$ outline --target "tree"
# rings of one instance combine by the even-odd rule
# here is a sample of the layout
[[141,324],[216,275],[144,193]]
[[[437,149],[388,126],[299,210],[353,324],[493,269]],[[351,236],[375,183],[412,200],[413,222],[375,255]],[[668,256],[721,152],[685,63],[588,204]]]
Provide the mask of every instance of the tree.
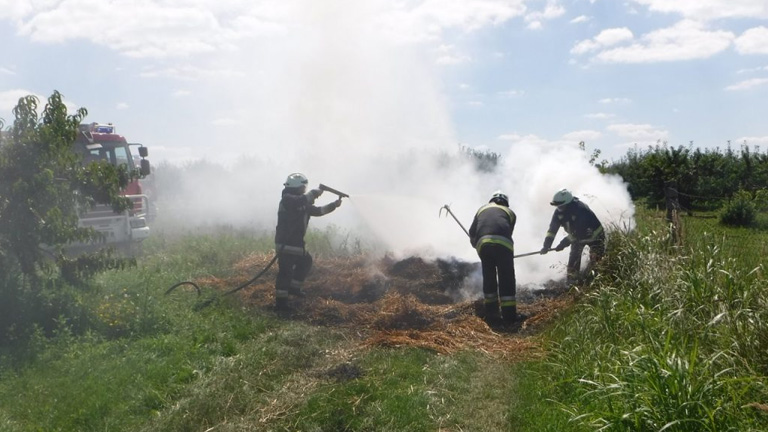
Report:
[[63,261],[62,246],[71,242],[97,240],[100,234],[93,230],[78,227],[78,212],[86,210],[95,202],[108,203],[117,211],[124,211],[131,203],[119,194],[130,180],[132,174],[123,166],[116,167],[106,163],[95,163],[83,166],[81,156],[72,150],[81,123],[88,111],[82,107],[70,116],[60,94],[55,90],[39,115],[39,99],[34,96],[22,97],[13,111],[15,119],[11,127],[0,138],[0,272],[8,274],[13,273],[14,268],[33,280],[47,256],[58,256],[60,265]]

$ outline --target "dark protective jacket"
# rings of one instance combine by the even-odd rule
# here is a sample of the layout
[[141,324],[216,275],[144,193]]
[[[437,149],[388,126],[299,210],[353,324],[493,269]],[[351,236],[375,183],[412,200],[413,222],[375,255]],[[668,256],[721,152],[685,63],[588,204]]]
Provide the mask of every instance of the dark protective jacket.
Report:
[[505,206],[491,202],[481,207],[477,212],[469,229],[470,241],[473,247],[479,252],[483,245],[491,243],[500,244],[514,251],[514,244],[512,239],[512,235],[516,220],[516,215],[512,210]]
[[553,215],[545,239],[543,247],[547,249],[551,248],[554,239],[560,227],[564,229],[568,236],[562,240],[563,247],[577,242],[588,244],[598,240],[603,234],[603,228],[600,222],[591,209],[577,198],[574,197],[572,202],[566,205],[562,211],[556,209]]
[[310,216],[321,216],[329,213],[336,209],[337,205],[332,202],[321,207],[315,206],[314,202],[321,192],[317,190],[311,190],[302,195],[297,188],[284,188],[279,206],[275,240],[276,248],[287,253],[298,253],[303,254],[305,244],[304,239],[307,229]]

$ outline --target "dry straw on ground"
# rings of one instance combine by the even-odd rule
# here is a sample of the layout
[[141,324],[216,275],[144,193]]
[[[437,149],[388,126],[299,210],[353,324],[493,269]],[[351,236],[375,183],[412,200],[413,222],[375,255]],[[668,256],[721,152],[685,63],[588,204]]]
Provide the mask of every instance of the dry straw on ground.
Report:
[[[281,316],[315,325],[354,329],[361,336],[361,346],[420,347],[447,354],[463,350],[474,350],[510,359],[524,359],[540,355],[541,351],[535,336],[536,331],[555,317],[570,304],[569,296],[525,296],[531,300],[519,304],[518,309],[527,319],[513,325],[489,325],[477,315],[482,305],[477,301],[454,302],[455,292],[462,285],[472,266],[466,263],[438,261],[429,262],[417,257],[399,260],[386,257],[375,261],[363,256],[347,258],[316,257],[314,267],[305,287],[306,298],[292,298],[291,311]],[[233,277],[222,279],[210,277],[196,281],[202,286],[224,292],[247,281],[268,264],[272,256],[255,253],[236,264]],[[276,265],[256,281],[237,293],[239,300],[257,310],[274,310],[274,282],[277,271]],[[475,286],[479,298],[480,288]]]

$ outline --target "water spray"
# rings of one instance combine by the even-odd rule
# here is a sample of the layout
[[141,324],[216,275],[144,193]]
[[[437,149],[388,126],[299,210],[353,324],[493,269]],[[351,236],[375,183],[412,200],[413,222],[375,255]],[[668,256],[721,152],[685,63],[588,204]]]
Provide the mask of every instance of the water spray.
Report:
[[[442,211],[445,210],[449,213],[469,237],[470,236],[468,232],[451,210],[448,204],[447,204],[440,208],[440,215],[442,215]],[[542,251],[535,251],[533,252],[525,253],[513,256],[513,258],[517,258],[530,256],[542,254]],[[549,248],[547,252],[555,250],[555,248]]]

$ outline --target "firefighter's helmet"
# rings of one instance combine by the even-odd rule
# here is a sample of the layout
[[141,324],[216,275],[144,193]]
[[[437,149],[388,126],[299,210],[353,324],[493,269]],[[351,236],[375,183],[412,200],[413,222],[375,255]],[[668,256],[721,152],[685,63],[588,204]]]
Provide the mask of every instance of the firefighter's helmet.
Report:
[[573,196],[570,191],[566,189],[562,189],[555,194],[550,204],[554,206],[559,206],[568,204],[573,201]]
[[287,178],[284,184],[285,187],[292,188],[296,188],[308,185],[308,181],[307,177],[300,173],[291,173]]
[[493,202],[497,204],[508,206],[510,204],[509,203],[507,195],[500,190],[496,190],[493,194],[489,202]]

